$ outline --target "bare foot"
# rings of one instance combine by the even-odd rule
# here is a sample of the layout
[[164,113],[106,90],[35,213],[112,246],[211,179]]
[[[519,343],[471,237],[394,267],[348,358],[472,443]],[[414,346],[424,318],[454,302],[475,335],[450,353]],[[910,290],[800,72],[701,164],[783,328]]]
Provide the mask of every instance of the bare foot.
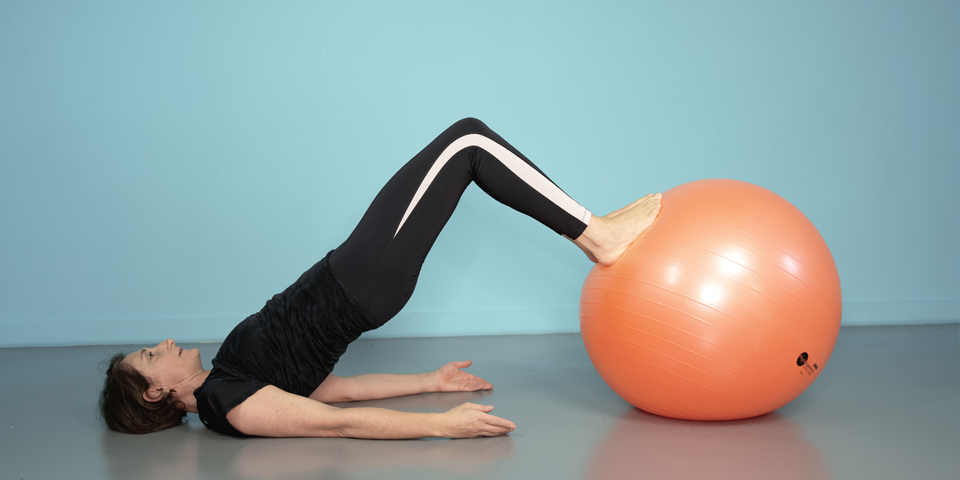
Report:
[[573,242],[581,248],[591,261],[607,266],[615,263],[637,237],[650,226],[661,210],[661,193],[648,195],[622,208],[602,217],[592,217],[590,223],[581,235]]

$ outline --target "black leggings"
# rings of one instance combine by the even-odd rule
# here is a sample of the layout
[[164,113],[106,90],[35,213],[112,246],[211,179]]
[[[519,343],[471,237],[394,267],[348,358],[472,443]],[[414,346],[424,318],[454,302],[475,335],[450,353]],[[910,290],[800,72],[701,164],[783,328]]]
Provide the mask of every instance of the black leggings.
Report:
[[330,256],[330,268],[346,289],[365,309],[372,322],[378,327],[397,314],[412,295],[424,260],[468,185],[473,182],[498,201],[537,220],[551,229],[572,239],[578,238],[588,224],[591,214],[557,187],[532,163],[479,120],[467,118],[452,125],[399,170],[380,191],[351,235]]

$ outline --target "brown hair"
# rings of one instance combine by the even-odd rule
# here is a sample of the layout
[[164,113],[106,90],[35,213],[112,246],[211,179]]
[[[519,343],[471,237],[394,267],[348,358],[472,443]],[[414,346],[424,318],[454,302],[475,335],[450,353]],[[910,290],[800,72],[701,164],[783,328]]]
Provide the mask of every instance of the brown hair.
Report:
[[106,377],[99,404],[100,412],[109,428],[122,433],[141,434],[159,431],[182,423],[183,419],[186,415],[184,404],[169,394],[156,402],[148,402],[142,396],[149,388],[149,380],[134,368],[121,363],[126,356],[122,353],[117,353],[107,363]]

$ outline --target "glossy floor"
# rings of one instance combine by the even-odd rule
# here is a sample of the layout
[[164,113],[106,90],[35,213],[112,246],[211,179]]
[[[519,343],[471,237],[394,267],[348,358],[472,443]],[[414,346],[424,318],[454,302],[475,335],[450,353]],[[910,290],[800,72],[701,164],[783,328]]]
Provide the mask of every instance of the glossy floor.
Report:
[[[96,417],[95,406],[101,374],[95,365],[121,346],[0,349],[0,478],[25,479],[148,478],[166,479],[223,478],[289,479],[310,478],[363,479],[397,478],[542,479],[696,479],[960,479],[960,332],[955,325],[843,328],[831,362],[816,383],[794,402],[771,414],[744,421],[705,423],[671,420],[646,414],[621,401],[604,383],[592,367],[578,335],[560,335],[378,340],[360,340],[351,347],[335,371],[339,376],[379,371],[405,373],[431,370],[452,359],[473,359],[470,371],[493,382],[495,390],[476,394],[423,394],[365,404],[412,411],[442,411],[466,401],[493,404],[496,414],[516,422],[517,430],[508,436],[465,440],[436,439],[399,441],[340,439],[233,439],[206,430],[192,414],[187,425],[139,437],[107,431]],[[219,345],[199,344],[206,366]]]

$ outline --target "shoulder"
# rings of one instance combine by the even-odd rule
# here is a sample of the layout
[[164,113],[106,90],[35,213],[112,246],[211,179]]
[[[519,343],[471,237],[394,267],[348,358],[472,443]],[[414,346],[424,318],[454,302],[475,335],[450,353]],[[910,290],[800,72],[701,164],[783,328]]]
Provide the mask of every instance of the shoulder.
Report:
[[276,437],[325,436],[336,436],[336,431],[326,425],[330,415],[339,409],[305,397],[286,392],[275,386],[269,385],[259,390],[227,413],[226,418],[234,429],[246,435]]
[[229,421],[229,413],[263,388],[270,386],[267,382],[254,379],[229,375],[215,369],[201,386],[195,392],[198,413],[201,421],[205,426],[221,433],[236,436],[243,435]]

